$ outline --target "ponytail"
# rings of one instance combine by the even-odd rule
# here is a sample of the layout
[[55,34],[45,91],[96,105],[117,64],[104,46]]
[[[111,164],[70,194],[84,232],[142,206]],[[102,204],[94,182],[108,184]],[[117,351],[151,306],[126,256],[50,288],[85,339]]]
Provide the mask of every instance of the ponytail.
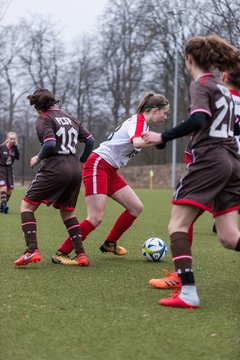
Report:
[[138,115],[139,114],[144,112],[144,111],[148,112],[153,108],[162,108],[169,105],[168,101],[163,95],[152,93],[154,92],[146,92],[138,105],[137,110]]
[[51,108],[51,107],[60,102],[60,100],[55,99],[54,95],[48,90],[46,89],[36,89],[33,94],[28,96],[27,99],[28,99],[31,106],[33,105],[36,109],[37,110],[41,110],[39,111],[45,112]]

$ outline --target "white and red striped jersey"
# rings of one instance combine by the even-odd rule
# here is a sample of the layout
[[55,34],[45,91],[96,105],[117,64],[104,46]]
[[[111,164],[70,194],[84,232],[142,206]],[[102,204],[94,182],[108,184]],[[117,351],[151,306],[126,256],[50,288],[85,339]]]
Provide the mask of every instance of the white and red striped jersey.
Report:
[[[238,121],[240,124],[240,93],[234,90],[230,90],[235,105],[235,109],[236,121]],[[235,136],[235,137],[237,141],[238,147],[238,152],[240,155],[240,135]]]
[[102,142],[98,148],[93,151],[100,156],[111,165],[117,168],[125,166],[131,158],[137,154],[140,150],[139,148],[137,149],[134,147],[132,142],[135,137],[141,137],[142,132],[147,131],[148,127],[143,114],[135,114],[125,121],[110,134],[106,141]]

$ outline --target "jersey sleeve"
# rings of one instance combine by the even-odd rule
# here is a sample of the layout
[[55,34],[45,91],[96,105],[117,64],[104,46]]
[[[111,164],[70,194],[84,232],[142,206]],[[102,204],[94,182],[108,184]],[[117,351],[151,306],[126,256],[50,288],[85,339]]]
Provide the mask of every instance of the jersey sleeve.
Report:
[[79,125],[79,133],[78,138],[79,142],[84,142],[88,139],[93,137],[91,133],[80,124]]
[[56,136],[54,130],[54,125],[50,117],[46,116],[43,120],[43,118],[39,119],[40,120],[38,123],[37,131],[39,139],[42,144],[46,142],[51,140],[55,140],[56,142]]
[[143,114],[138,114],[134,116],[131,119],[129,126],[128,133],[130,138],[130,142],[133,142],[133,139],[137,137],[141,137],[142,132],[145,130],[146,125],[145,120]]
[[191,84],[190,89],[190,115],[191,115],[197,112],[203,112],[210,116],[211,117],[212,116],[210,107],[210,103],[209,99],[210,99],[207,88],[200,81],[196,81]]

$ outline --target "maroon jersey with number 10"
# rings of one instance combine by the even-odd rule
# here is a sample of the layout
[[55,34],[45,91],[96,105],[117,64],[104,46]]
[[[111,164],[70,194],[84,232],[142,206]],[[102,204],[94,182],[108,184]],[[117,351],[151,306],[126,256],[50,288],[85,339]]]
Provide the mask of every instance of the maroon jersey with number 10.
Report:
[[42,161],[42,166],[26,192],[24,199],[25,201],[36,205],[42,202],[48,205],[53,204],[54,207],[72,211],[75,207],[79,193],[82,179],[81,168],[80,162],[76,155],[76,146],[78,141],[81,142],[92,136],[75,118],[68,114],[57,108],[51,108],[36,120],[36,129],[39,140],[42,144],[51,140],[56,140],[56,145],[50,155]]
[[37,119],[36,124],[36,129],[39,140],[42,144],[49,140],[56,140],[56,145],[52,154],[50,155],[59,155],[76,154],[76,145],[78,141],[83,142],[87,138],[92,136],[74,117],[68,114],[57,108],[51,108],[47,112],[42,114],[42,116]]

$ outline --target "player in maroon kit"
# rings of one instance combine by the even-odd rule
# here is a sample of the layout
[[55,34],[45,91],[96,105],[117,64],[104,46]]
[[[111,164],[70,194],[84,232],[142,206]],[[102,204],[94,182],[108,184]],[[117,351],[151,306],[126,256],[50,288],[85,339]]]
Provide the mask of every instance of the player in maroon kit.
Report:
[[[74,211],[81,185],[81,163],[84,163],[92,150],[94,140],[91,134],[81,126],[78,120],[54,106],[60,100],[56,100],[52,93],[46,89],[37,89],[33,94],[28,96],[29,104],[34,106],[39,115],[36,124],[36,129],[39,141],[42,145],[39,154],[33,157],[30,162],[30,166],[33,167],[42,161],[42,165],[34,179],[27,190],[21,204],[21,215],[22,229],[24,234],[27,247],[26,253],[15,262],[15,266],[21,266],[41,260],[41,255],[38,248],[36,229],[36,221],[34,213],[42,202],[48,206],[52,204],[55,208],[59,209],[61,216],[74,247],[76,253],[79,266],[88,266],[89,262],[84,252],[79,222],[74,213]],[[76,155],[76,146],[78,141],[85,143],[85,148],[79,160]]]
[[[87,161],[84,165],[83,174],[83,179],[85,187],[85,198],[87,206],[88,217],[80,223],[83,240],[100,224],[103,218],[107,199],[108,196],[123,206],[124,210],[118,218],[100,248],[103,253],[112,253],[118,256],[127,254],[126,250],[123,246],[119,246],[117,242],[125,231],[129,229],[133,223],[143,210],[143,204],[133,190],[118,173],[118,169],[126,165],[130,159],[138,153],[143,148],[148,146],[141,137],[141,133],[151,124],[163,123],[169,110],[169,104],[166,98],[159,94],[148,92],[143,97],[138,105],[137,112],[124,122],[109,136],[107,140],[101,143],[99,147],[95,149]],[[67,256],[72,250],[72,243],[68,237],[52,258],[54,263],[66,265],[76,265],[74,258],[70,264]]]
[[[234,103],[235,107],[234,108],[234,112],[236,117],[235,122],[235,130],[236,134],[235,137],[237,141],[238,147],[238,153],[240,154],[240,108],[240,72],[231,72],[233,73],[222,72],[221,79],[226,86],[229,90],[232,96]],[[182,285],[180,278],[176,272],[170,272],[164,269],[164,273],[168,276],[164,278],[156,278],[149,280],[149,284],[156,288],[163,289],[180,289]],[[192,247],[193,235],[193,224],[198,218],[205,210],[201,209],[195,218],[188,231],[188,235],[190,244]],[[190,164],[192,162],[191,143],[191,138],[185,152],[185,160],[186,164]],[[217,233],[216,227],[214,222],[213,228],[213,232]],[[212,214],[212,209],[209,205],[208,211]]]
[[15,132],[9,132],[4,143],[0,145],[0,202],[1,200],[0,207],[0,212],[7,214],[9,210],[8,203],[8,199],[9,201],[11,195],[14,188],[14,181],[13,170],[12,166],[15,160],[19,160],[20,154],[17,145],[17,136]]
[[216,78],[212,71],[215,67],[221,71],[231,72],[240,70],[240,51],[216,35],[210,35],[204,37],[198,36],[191,38],[187,43],[185,49],[185,58],[187,70],[193,79],[190,89],[190,116],[188,120],[161,134],[150,132],[142,134],[143,139],[150,144],[162,144],[174,139],[193,133],[191,151],[193,159],[185,175],[180,180],[174,193],[172,214],[169,226],[169,231],[171,243],[171,249],[175,270],[181,279],[182,287],[180,292],[175,293],[169,298],[159,300],[160,305],[187,308],[198,308],[200,303],[195,284],[192,266],[192,257],[188,234],[189,227],[201,209],[206,210],[209,203],[211,202],[218,236],[224,247],[240,252],[240,232],[238,226],[238,214],[240,207],[240,158],[234,133],[235,121],[233,100],[230,92],[224,84]]

